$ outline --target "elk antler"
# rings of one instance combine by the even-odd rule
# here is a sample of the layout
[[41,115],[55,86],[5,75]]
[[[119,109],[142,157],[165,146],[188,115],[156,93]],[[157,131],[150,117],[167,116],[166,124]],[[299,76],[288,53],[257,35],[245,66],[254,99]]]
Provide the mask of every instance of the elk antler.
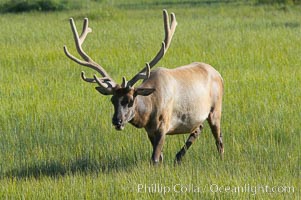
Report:
[[93,69],[102,75],[103,78],[99,78],[95,75],[94,74],[94,78],[86,78],[86,77],[83,71],[81,74],[81,76],[84,81],[92,83],[98,83],[101,88],[102,86],[102,90],[105,91],[110,94],[112,93],[112,88],[113,88],[117,85],[114,81],[102,67],[94,61],[83,51],[82,46],[82,45],[88,34],[88,33],[92,32],[92,30],[88,25],[88,18],[84,18],[83,29],[81,35],[79,36],[75,25],[74,22],[73,18],[69,19],[75,42],[75,44],[77,51],[82,58],[84,60],[81,60],[75,57],[71,54],[69,52],[65,44],[64,49],[64,51],[67,57],[68,57],[75,62],[79,64],[90,68]]
[[129,81],[127,83],[125,79],[125,85],[128,86],[133,86],[137,81],[141,79],[145,79],[149,78],[150,74],[150,69],[158,63],[160,59],[164,56],[168,49],[171,43],[172,38],[174,34],[177,24],[176,18],[174,13],[171,13],[171,26],[169,22],[168,12],[164,9],[163,12],[163,19],[164,23],[165,37],[164,41],[162,41],[162,44],[161,48],[155,57],[148,63],[146,63],[146,67],[144,68]]

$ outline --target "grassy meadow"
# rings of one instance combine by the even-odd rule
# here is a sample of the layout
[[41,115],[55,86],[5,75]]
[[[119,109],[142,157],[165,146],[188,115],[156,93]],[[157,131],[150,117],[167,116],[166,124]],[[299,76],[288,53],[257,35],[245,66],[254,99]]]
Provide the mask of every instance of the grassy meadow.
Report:
[[[90,0],[81,9],[46,13],[35,12],[15,14],[0,14],[0,199],[300,199],[301,88],[301,7],[288,5],[257,5],[249,3],[215,3],[209,4],[174,0],[167,3],[147,0],[142,4],[135,0],[127,2],[98,3]],[[83,69],[90,77],[94,72],[70,61],[63,53],[63,44],[76,56],[74,43],[68,19],[72,16],[81,31],[83,17],[88,17],[93,31],[85,41],[84,48],[92,58],[102,65],[117,82],[121,82],[121,77],[125,76],[129,79],[143,67],[145,62],[150,61],[159,49],[164,35],[163,31],[162,8],[176,14],[178,25],[168,53],[157,65],[171,68],[197,61],[209,63],[222,74],[225,84],[222,126],[225,149],[224,161],[219,159],[214,140],[207,123],[199,139],[189,150],[180,166],[174,166],[175,155],[189,135],[168,136],[164,148],[164,163],[156,168],[150,164],[151,146],[145,131],[128,125],[122,132],[117,132],[111,124],[113,109],[109,97],[99,95],[94,86],[81,80],[80,73]]]

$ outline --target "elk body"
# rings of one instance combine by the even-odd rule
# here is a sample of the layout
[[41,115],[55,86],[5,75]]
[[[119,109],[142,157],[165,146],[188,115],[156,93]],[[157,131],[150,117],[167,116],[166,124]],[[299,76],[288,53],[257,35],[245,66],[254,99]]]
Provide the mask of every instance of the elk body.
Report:
[[[111,101],[114,107],[114,114],[112,120],[113,124],[117,130],[123,130],[127,122],[138,128],[144,128],[147,132],[153,148],[152,161],[157,163],[163,160],[162,150],[166,135],[190,133],[186,143],[176,155],[176,161],[180,162],[188,149],[199,135],[203,127],[203,122],[208,121],[213,135],[215,139],[218,151],[222,157],[224,151],[220,124],[221,124],[222,97],[223,95],[223,81],[221,76],[214,68],[207,64],[195,62],[190,64],[173,69],[159,68],[155,70],[150,70],[165,54],[169,46],[177,24],[175,14],[171,13],[171,25],[169,22],[167,10],[163,10],[163,14],[165,37],[160,50],[152,61],[145,64],[147,65],[128,82],[124,76],[121,84],[117,84],[102,67],[90,58],[83,50],[81,46],[85,39],[88,33],[92,31],[88,26],[88,19],[84,19],[83,31],[79,37],[73,20],[71,17],[70,22],[77,50],[83,60],[80,60],[70,54],[65,45],[64,48],[65,54],[72,60],[80,64],[93,69],[100,73],[102,78],[97,77],[95,74],[93,78],[86,78],[84,72],[81,73],[83,81],[99,84],[96,88],[102,95],[112,95]],[[143,83],[136,87],[134,85],[142,78]]]

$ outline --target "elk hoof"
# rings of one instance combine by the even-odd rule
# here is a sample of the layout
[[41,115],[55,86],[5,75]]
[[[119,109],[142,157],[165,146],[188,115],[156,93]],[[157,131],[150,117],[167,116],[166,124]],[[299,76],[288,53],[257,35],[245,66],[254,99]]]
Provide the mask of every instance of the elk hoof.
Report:
[[156,159],[152,158],[151,160],[153,165],[157,166],[158,165],[161,163],[163,163],[163,153],[161,153],[159,159]]

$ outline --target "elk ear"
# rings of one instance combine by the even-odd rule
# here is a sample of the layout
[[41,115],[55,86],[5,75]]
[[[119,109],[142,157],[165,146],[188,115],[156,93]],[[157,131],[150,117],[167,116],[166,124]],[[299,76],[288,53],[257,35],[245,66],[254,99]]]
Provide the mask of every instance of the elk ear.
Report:
[[99,92],[104,95],[111,95],[114,93],[110,90],[106,89],[102,87],[95,87],[95,89]]
[[155,91],[155,88],[135,88],[134,96],[140,95],[145,96],[147,96],[151,94]]

